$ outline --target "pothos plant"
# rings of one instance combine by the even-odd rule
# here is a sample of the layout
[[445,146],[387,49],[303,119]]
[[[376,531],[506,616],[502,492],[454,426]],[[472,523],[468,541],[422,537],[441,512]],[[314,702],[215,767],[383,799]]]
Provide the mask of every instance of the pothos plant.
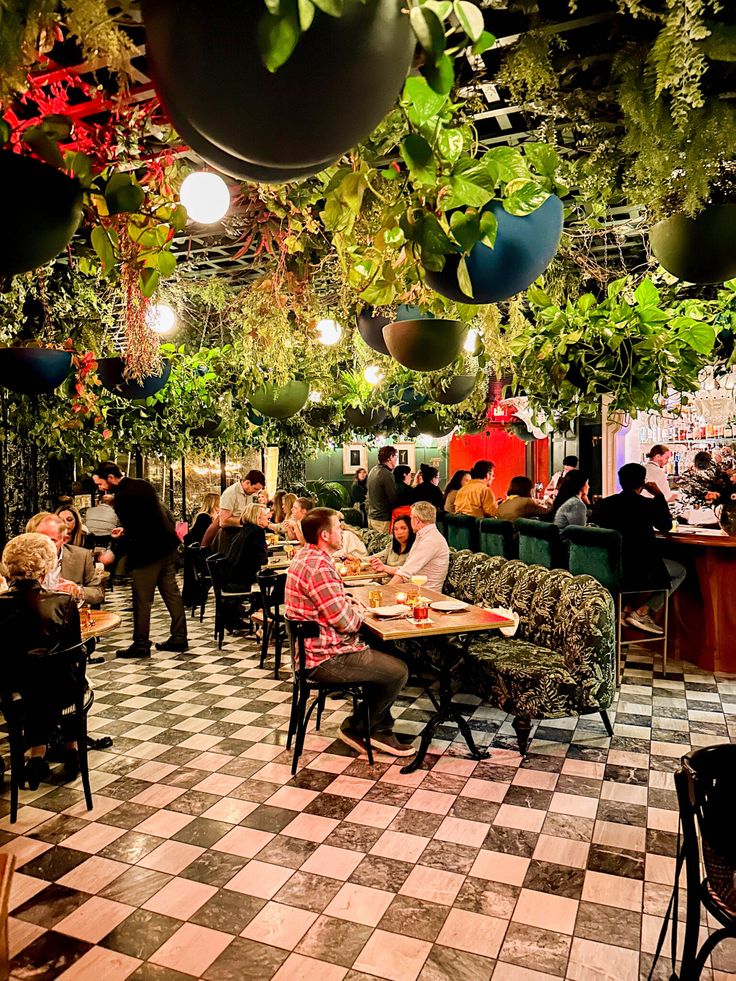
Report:
[[627,413],[658,409],[671,391],[689,393],[698,389],[698,373],[707,363],[715,341],[712,312],[706,303],[696,300],[664,300],[656,286],[646,278],[635,289],[632,280],[621,279],[610,284],[602,300],[589,293],[559,306],[542,288],[535,286],[526,290],[531,316],[509,341],[516,385],[526,394],[537,418],[543,413],[561,425],[581,416],[594,417],[600,410],[601,396],[610,396],[609,410]]
[[[454,57],[466,51],[478,56],[495,44],[495,37],[486,30],[483,13],[479,6],[469,0],[407,0],[406,6],[412,29],[423,52],[423,63],[419,69],[435,91],[445,94],[450,93],[454,80]],[[350,0],[264,0],[265,8],[258,27],[258,43],[264,65],[274,73],[290,58],[302,35],[309,30],[318,11],[333,17],[341,17]]]
[[[338,168],[326,185],[322,220],[343,260],[348,280],[364,301],[378,307],[391,302],[421,281],[423,269],[441,271],[449,255],[459,256],[458,280],[464,292],[473,295],[465,259],[478,241],[493,249],[498,225],[495,215],[484,207],[497,199],[510,214],[527,215],[540,207],[551,193],[567,191],[556,178],[559,159],[554,148],[543,143],[528,143],[519,148],[504,146],[483,148],[462,103],[453,102],[449,96],[435,92],[425,78],[413,76],[406,81],[399,110],[387,118],[368,143],[355,152],[351,166]],[[396,153],[400,159],[387,166],[382,161]],[[477,312],[471,305],[469,316]]]

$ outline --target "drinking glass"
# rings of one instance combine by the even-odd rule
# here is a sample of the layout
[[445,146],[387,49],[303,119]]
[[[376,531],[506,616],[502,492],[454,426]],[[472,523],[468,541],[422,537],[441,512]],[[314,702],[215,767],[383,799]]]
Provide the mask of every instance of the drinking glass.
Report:
[[370,608],[374,609],[380,607],[382,603],[382,591],[379,589],[370,589],[368,595]]
[[421,588],[426,582],[428,577],[425,575],[413,575],[410,580],[417,588],[417,594],[418,598],[421,598]]

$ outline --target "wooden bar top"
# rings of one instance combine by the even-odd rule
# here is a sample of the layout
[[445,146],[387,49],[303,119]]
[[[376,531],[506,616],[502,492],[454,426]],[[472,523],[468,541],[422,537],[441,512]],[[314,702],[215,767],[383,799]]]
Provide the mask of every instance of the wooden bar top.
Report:
[[685,545],[694,545],[717,548],[736,548],[736,536],[729,536],[720,529],[706,530],[702,529],[684,530],[680,527],[677,531],[666,533],[657,533],[659,538]]

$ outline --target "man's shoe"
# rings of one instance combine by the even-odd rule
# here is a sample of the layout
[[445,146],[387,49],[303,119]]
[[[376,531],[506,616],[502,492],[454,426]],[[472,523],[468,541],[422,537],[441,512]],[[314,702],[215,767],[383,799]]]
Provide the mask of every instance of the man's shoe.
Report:
[[89,656],[87,659],[87,663],[91,665],[95,665],[99,664],[104,663],[105,659],[104,656]]
[[45,759],[41,757],[31,757],[25,764],[24,771],[25,779],[30,790],[34,791],[38,789],[39,784],[49,776],[50,770],[49,766]]
[[348,727],[341,727],[338,732],[338,738],[347,745],[361,753],[365,753],[366,749],[365,742],[358,732]]
[[151,657],[150,650],[145,650],[132,646],[126,649],[116,650],[115,657],[121,659],[142,659]]
[[371,733],[371,742],[373,749],[380,752],[384,752],[398,757],[415,756],[417,751],[413,743],[405,743],[399,740],[393,732],[386,733]]
[[178,642],[168,638],[168,640],[161,642],[155,644],[156,649],[160,651],[180,653],[188,651],[188,642]]
[[663,629],[659,627],[649,615],[645,614],[639,614],[634,610],[626,619],[627,624],[639,630],[660,636],[664,633]]

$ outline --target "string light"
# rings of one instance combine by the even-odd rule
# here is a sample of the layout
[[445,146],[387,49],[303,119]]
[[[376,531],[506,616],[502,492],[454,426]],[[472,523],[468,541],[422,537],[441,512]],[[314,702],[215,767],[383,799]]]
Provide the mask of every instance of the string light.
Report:
[[177,320],[176,313],[170,305],[162,303],[156,303],[149,306],[145,315],[146,325],[157,334],[167,334],[174,330]]
[[368,365],[363,372],[363,376],[366,382],[371,385],[374,386],[379,384],[383,377],[383,373],[377,365]]
[[342,335],[342,329],[339,323],[332,319],[322,319],[317,323],[316,328],[319,338],[319,342],[327,346],[332,346],[338,343]]
[[209,172],[196,172],[188,175],[182,183],[180,193],[180,199],[187,211],[189,217],[200,224],[211,224],[221,221],[228,211],[230,206],[230,194],[227,184],[219,175]]

